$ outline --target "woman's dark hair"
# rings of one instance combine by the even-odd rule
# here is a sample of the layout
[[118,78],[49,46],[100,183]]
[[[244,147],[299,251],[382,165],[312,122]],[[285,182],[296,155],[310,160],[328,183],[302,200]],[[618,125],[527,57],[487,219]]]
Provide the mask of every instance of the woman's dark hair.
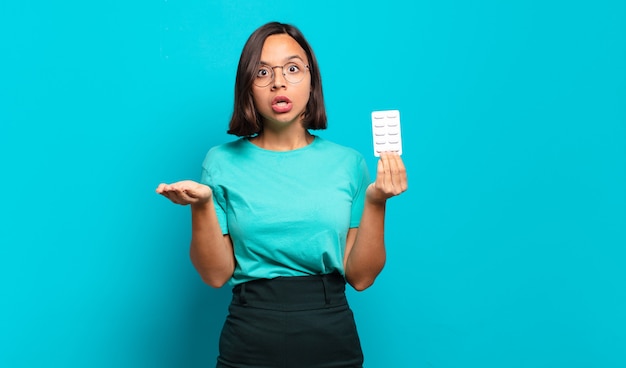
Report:
[[294,26],[277,22],[271,22],[262,26],[252,33],[245,45],[241,54],[236,75],[235,88],[234,109],[227,133],[239,136],[250,136],[261,132],[263,128],[261,117],[256,111],[252,95],[252,85],[257,72],[264,43],[268,36],[279,34],[286,34],[292,37],[304,50],[309,62],[309,71],[311,75],[311,93],[304,113],[303,124],[306,129],[326,129],[327,121],[322,89],[321,77],[315,56],[310,46],[300,31]]

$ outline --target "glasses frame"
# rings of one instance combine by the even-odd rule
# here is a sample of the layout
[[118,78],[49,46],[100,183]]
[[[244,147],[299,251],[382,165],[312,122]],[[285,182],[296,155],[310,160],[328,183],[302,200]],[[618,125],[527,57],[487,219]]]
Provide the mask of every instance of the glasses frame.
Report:
[[271,76],[268,80],[267,84],[263,85],[256,84],[258,80],[256,74],[254,78],[253,84],[258,87],[263,88],[269,86],[275,80],[276,74],[273,70],[277,68],[281,68],[283,77],[287,83],[294,85],[299,84],[304,78],[305,72],[303,72],[303,78],[296,82],[292,82],[288,80],[287,75],[284,71],[285,67],[291,64],[300,65],[304,67],[303,71],[310,71],[310,68],[308,64],[300,63],[294,61],[290,61],[281,66],[272,66],[265,64],[259,64],[259,68],[262,67],[267,67],[271,72]]

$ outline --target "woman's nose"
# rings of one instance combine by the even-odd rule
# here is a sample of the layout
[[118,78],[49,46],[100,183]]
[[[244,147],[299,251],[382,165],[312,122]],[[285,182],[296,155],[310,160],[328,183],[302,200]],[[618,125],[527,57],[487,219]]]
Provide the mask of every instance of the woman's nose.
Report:
[[274,67],[277,68],[281,68],[280,72],[276,69],[274,69],[274,76],[272,84],[273,88],[278,88],[283,87],[286,85],[286,81],[285,77],[283,73],[282,67]]

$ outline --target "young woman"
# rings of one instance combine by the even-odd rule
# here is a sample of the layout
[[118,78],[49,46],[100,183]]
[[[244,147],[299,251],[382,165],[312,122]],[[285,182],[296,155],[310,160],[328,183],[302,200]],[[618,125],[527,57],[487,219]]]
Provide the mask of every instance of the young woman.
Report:
[[357,290],[363,290],[371,285],[385,264],[384,227],[385,205],[388,198],[398,195],[407,189],[406,171],[400,156],[392,153],[382,154],[378,163],[376,180],[371,184],[364,158],[355,150],[335,144],[311,134],[309,130],[326,129],[326,117],[319,69],[313,51],[299,30],[291,25],[273,22],[263,25],[250,36],[242,52],[236,76],[234,109],[228,132],[241,137],[235,141],[214,147],[207,153],[200,182],[188,181],[159,185],[156,191],[177,204],[191,205],[192,221],[191,260],[203,280],[215,288],[228,283],[233,286],[233,297],[220,339],[217,367],[275,367],[295,368],[318,367],[362,367],[363,357],[353,316],[345,297],[345,281]]

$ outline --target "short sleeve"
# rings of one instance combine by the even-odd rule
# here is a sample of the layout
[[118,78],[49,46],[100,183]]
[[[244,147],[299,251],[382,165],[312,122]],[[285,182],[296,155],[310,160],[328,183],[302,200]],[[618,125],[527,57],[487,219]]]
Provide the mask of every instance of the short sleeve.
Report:
[[351,228],[359,227],[364,207],[365,202],[366,190],[370,183],[370,175],[364,158],[359,154],[355,169],[353,179],[353,184],[355,189],[353,199],[351,212],[350,225]]
[[201,183],[207,185],[211,188],[213,201],[218,221],[223,234],[227,234],[229,233],[228,229],[227,214],[226,215],[227,207],[226,196],[224,192],[224,188],[217,184],[217,179],[219,176],[219,168],[215,165],[215,161],[213,156],[213,152],[210,150],[207,154],[202,165]]

